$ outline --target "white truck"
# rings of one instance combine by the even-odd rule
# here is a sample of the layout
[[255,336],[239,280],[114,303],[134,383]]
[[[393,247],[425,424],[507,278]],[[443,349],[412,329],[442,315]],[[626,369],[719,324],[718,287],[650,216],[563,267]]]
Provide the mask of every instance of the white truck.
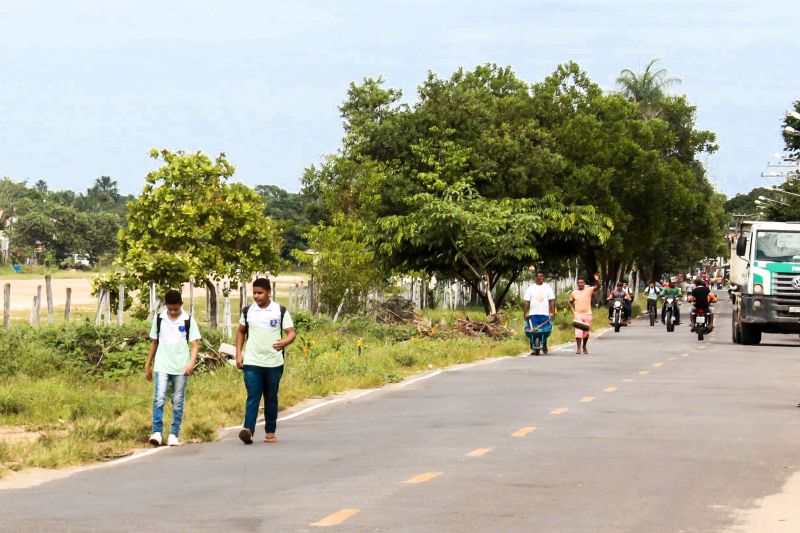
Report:
[[730,283],[736,287],[730,292],[733,297],[732,332],[733,342],[748,345],[760,344],[762,333],[800,333],[800,222],[745,221],[741,224],[738,238],[733,242],[730,264]]

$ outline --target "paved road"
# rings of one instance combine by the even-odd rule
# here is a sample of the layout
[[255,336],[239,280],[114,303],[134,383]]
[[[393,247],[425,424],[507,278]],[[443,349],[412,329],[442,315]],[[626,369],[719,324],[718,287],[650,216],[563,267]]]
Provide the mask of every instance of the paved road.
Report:
[[639,321],[617,334],[610,332],[590,343],[591,356],[577,356],[568,349],[543,357],[518,357],[452,370],[403,388],[387,390],[317,410],[279,425],[279,443],[242,446],[233,434],[219,442],[172,449],[119,466],[88,471],[31,489],[0,492],[0,530],[138,531],[164,529],[175,531],[315,531],[322,525],[340,522],[334,529],[350,531],[720,532],[735,524],[735,510],[752,506],[756,499],[779,491],[786,478],[800,467],[800,402],[798,337],[766,336],[761,347],[731,345],[728,306],[723,306],[717,331],[700,344],[682,325],[672,335]]

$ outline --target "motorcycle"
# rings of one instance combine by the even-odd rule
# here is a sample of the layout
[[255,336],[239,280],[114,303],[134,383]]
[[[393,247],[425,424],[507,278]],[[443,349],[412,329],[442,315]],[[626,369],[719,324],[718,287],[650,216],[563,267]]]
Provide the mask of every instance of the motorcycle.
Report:
[[698,341],[702,341],[705,334],[710,333],[713,329],[713,307],[709,307],[709,309],[698,309],[693,311],[694,319],[694,331],[697,333]]
[[612,305],[612,311],[611,322],[614,328],[614,332],[619,332],[621,327],[625,325],[624,314],[624,303],[622,298],[616,298]]
[[675,328],[675,321],[677,323],[676,312],[678,305],[677,298],[673,295],[671,295],[666,298],[666,302],[665,304],[666,308],[665,319],[666,327],[668,332],[673,332]]

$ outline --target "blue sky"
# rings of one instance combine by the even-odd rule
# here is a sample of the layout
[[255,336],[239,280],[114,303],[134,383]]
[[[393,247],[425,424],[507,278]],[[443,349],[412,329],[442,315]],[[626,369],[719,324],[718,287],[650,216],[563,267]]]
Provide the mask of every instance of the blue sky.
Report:
[[780,133],[782,116],[800,96],[800,57],[797,53],[800,10],[795,0],[679,0],[471,1],[467,0],[303,1],[111,0],[35,1],[0,0],[0,175],[32,183],[43,178],[54,189],[84,190],[103,174],[118,180],[122,192],[138,194],[155,162],[147,156],[151,147],[225,154],[238,169],[234,178],[249,185],[272,184],[297,192],[303,169],[339,147],[342,133],[338,108],[350,82],[380,76],[413,102],[416,88],[429,69],[445,77],[461,66],[469,68],[488,62],[512,66],[517,75],[529,83],[540,81],[563,62],[574,60],[603,88],[611,91],[622,68],[642,69],[652,57],[684,82],[671,92],[684,93],[698,108],[698,126],[716,132],[721,150],[707,159],[709,176],[728,196],[768,182],[759,176],[783,145]]

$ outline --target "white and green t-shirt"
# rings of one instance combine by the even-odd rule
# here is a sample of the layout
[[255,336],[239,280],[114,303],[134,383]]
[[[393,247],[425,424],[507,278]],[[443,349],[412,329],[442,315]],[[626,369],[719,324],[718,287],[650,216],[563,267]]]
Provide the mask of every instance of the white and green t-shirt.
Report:
[[[159,341],[155,356],[153,371],[175,375],[183,374],[190,360],[190,351],[186,336],[185,321],[190,319],[189,342],[199,340],[201,336],[198,326],[194,318],[184,311],[181,311],[181,315],[173,321],[168,315],[169,311],[165,310],[153,319],[149,338]],[[161,320],[160,334],[158,333],[157,322],[159,316]]]
[[[263,308],[254,302],[247,309],[247,322],[241,313],[239,324],[243,326],[248,325],[248,335],[246,341],[244,353],[244,364],[263,367],[277,367],[284,364],[283,352],[273,349],[273,343],[281,338],[281,328],[280,305],[272,300],[269,305]],[[283,318],[283,330],[295,327],[288,311],[286,311]]]

